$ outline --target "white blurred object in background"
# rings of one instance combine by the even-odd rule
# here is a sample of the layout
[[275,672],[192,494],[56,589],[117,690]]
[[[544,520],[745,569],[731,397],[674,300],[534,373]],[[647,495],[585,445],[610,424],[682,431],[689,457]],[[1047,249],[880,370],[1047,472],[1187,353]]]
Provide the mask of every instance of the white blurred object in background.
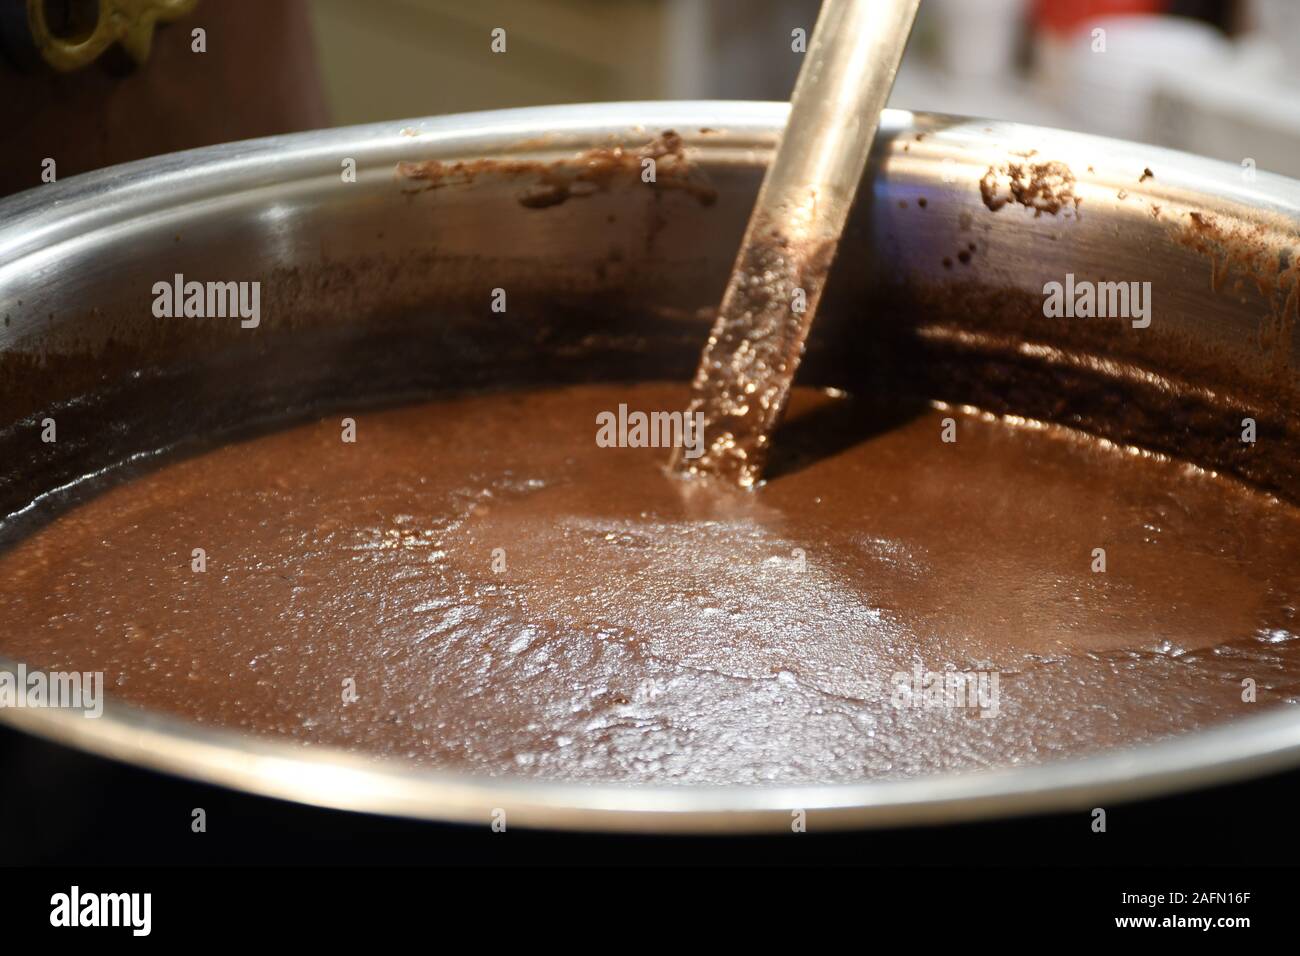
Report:
[[1252,33],[1276,55],[1279,69],[1300,80],[1300,3],[1295,0],[1250,0],[1248,5],[1249,17],[1254,27]]
[[1204,23],[1180,17],[1139,15],[1097,19],[1075,32],[1061,48],[1059,65],[1045,72],[1055,86],[1053,96],[1074,127],[1119,138],[1150,141],[1156,138],[1153,104],[1159,90],[1177,85],[1186,74],[1222,72],[1231,61],[1231,45],[1220,31]]
[[1245,176],[1258,169],[1300,178],[1300,4],[1293,0],[1256,0],[1249,6],[1251,30],[1234,45],[1229,61],[1212,71],[1195,62],[1182,64],[1182,70],[1159,85],[1152,103],[1152,127],[1159,143],[1240,164]]
[[939,53],[943,67],[952,75],[984,77],[1013,74],[1018,45],[1023,35],[1028,0],[925,0],[932,9],[930,13],[939,30]]

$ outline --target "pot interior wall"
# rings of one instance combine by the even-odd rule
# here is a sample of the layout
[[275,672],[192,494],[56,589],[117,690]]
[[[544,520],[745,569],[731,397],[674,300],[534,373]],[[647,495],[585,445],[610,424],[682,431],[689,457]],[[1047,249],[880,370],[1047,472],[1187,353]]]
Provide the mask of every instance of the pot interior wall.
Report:
[[[583,181],[594,154],[621,143],[631,158],[662,129],[577,129],[531,139],[482,125],[440,136],[338,131],[308,146],[288,138],[164,158],[28,193],[10,201],[0,244],[0,409],[0,513],[15,513],[52,488],[156,449],[337,405],[452,389],[588,379],[687,378],[693,366],[776,133],[772,125],[749,121],[722,128],[683,128],[684,158],[659,160],[698,189],[655,188],[641,181],[638,162],[617,165],[598,181]],[[1212,164],[1147,149],[1141,184],[1125,174],[1126,157],[1083,137],[890,114],[844,245],[800,381],[859,390],[886,388],[1067,424],[1232,473],[1290,498],[1297,497],[1300,450],[1295,422],[1298,241],[1288,210],[1248,204],[1231,189],[1193,194]],[[1043,285],[1067,276],[1149,284],[1155,321],[1141,330],[1126,318],[1045,317]],[[237,318],[160,318],[154,315],[155,283],[185,280],[259,282],[260,325],[244,329]],[[528,198],[557,175],[584,188],[542,208]],[[1052,180],[1022,203],[1015,200],[1015,183],[1035,170]],[[1255,417],[1268,440],[1245,446],[1239,439],[1243,417]],[[436,180],[409,174],[411,160],[442,162]],[[57,443],[37,439],[46,418],[57,421]],[[337,172],[348,159],[359,164],[355,183]],[[1296,185],[1279,179],[1277,195],[1293,200]],[[505,312],[492,308],[496,289],[505,290]]]

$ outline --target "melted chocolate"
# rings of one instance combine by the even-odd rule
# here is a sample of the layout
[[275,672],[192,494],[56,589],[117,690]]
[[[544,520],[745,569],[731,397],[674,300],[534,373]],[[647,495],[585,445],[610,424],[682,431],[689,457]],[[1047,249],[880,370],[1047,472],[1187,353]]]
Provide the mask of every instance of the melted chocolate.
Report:
[[[662,449],[598,447],[596,414],[619,408],[672,411],[686,406],[684,385],[584,386],[480,395],[328,419],[170,462],[74,508],[0,557],[4,624],[0,652],[46,668],[102,670],[117,698],[210,724],[457,770],[591,780],[717,783],[841,781],[1033,762],[1176,734],[1294,700],[1300,693],[1300,514],[1292,507],[1184,464],[1106,444],[1066,430],[935,406],[890,407],[797,388],[763,488],[749,494],[668,475]],[[919,671],[973,673],[997,701],[901,695]],[[356,418],[356,443],[341,441],[342,417]],[[1257,682],[1258,703],[1243,702],[1243,679]],[[205,549],[206,572],[192,570],[193,548]],[[1106,571],[1094,572],[1096,548],[1105,549]],[[957,441],[941,440],[950,417]]]

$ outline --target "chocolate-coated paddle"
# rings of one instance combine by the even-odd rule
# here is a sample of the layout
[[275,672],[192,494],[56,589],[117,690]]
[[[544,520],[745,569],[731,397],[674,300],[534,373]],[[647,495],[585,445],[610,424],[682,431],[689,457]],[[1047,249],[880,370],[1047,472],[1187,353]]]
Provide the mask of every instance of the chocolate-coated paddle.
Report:
[[748,488],[760,479],[772,432],[784,408],[817,304],[921,0],[824,0],[794,91],[788,123],[761,187],[728,285],[693,384],[689,413],[703,413],[703,454],[690,459],[681,448],[674,453],[672,467],[688,474],[713,474]]

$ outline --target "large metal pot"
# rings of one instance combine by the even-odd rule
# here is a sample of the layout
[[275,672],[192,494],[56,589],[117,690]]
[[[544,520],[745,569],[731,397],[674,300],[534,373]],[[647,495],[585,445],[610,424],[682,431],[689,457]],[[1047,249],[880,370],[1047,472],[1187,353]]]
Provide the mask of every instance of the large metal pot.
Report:
[[[372,392],[383,375],[390,392],[487,381],[689,374],[732,259],[762,171],[787,112],[779,103],[636,103],[508,111],[331,130],[213,147],[116,167],[29,191],[0,204],[0,483],[0,547],[77,499],[80,477],[148,454],[203,429],[288,415],[314,398]],[[1188,458],[1300,501],[1297,415],[1300,184],[1261,172],[1147,147],[1016,125],[888,111],[827,300],[801,380],[841,385],[884,343],[926,351],[935,397],[1063,422]],[[788,828],[792,808],[807,810],[811,827],[886,825],[1081,807],[1239,778],[1300,762],[1300,715],[1284,709],[1126,752],[973,774],[807,787],[639,787],[467,778],[222,732],[111,702],[97,721],[59,710],[2,709],[0,718],[34,733],[124,761],[269,795],[339,808],[484,823],[501,807],[515,824],[578,828],[703,831]],[[1043,285],[1069,274],[1109,281],[1152,281],[1158,313],[1148,329],[1040,323]],[[150,309],[154,284],[180,273],[189,279],[262,281],[261,324],[252,330],[233,320],[159,320]],[[582,178],[581,150],[636,149],[667,129],[684,141],[692,188],[646,191],[636,168]],[[1249,457],[1206,436],[1246,407],[1279,436],[1272,454]],[[554,202],[537,200],[554,175],[583,185]],[[60,442],[40,445],[39,421],[57,407]],[[1107,417],[1098,393],[1151,414]],[[511,289],[509,318],[486,308],[493,287]],[[1053,387],[1067,365],[1086,403]],[[413,349],[421,361],[396,363],[393,354]]]

